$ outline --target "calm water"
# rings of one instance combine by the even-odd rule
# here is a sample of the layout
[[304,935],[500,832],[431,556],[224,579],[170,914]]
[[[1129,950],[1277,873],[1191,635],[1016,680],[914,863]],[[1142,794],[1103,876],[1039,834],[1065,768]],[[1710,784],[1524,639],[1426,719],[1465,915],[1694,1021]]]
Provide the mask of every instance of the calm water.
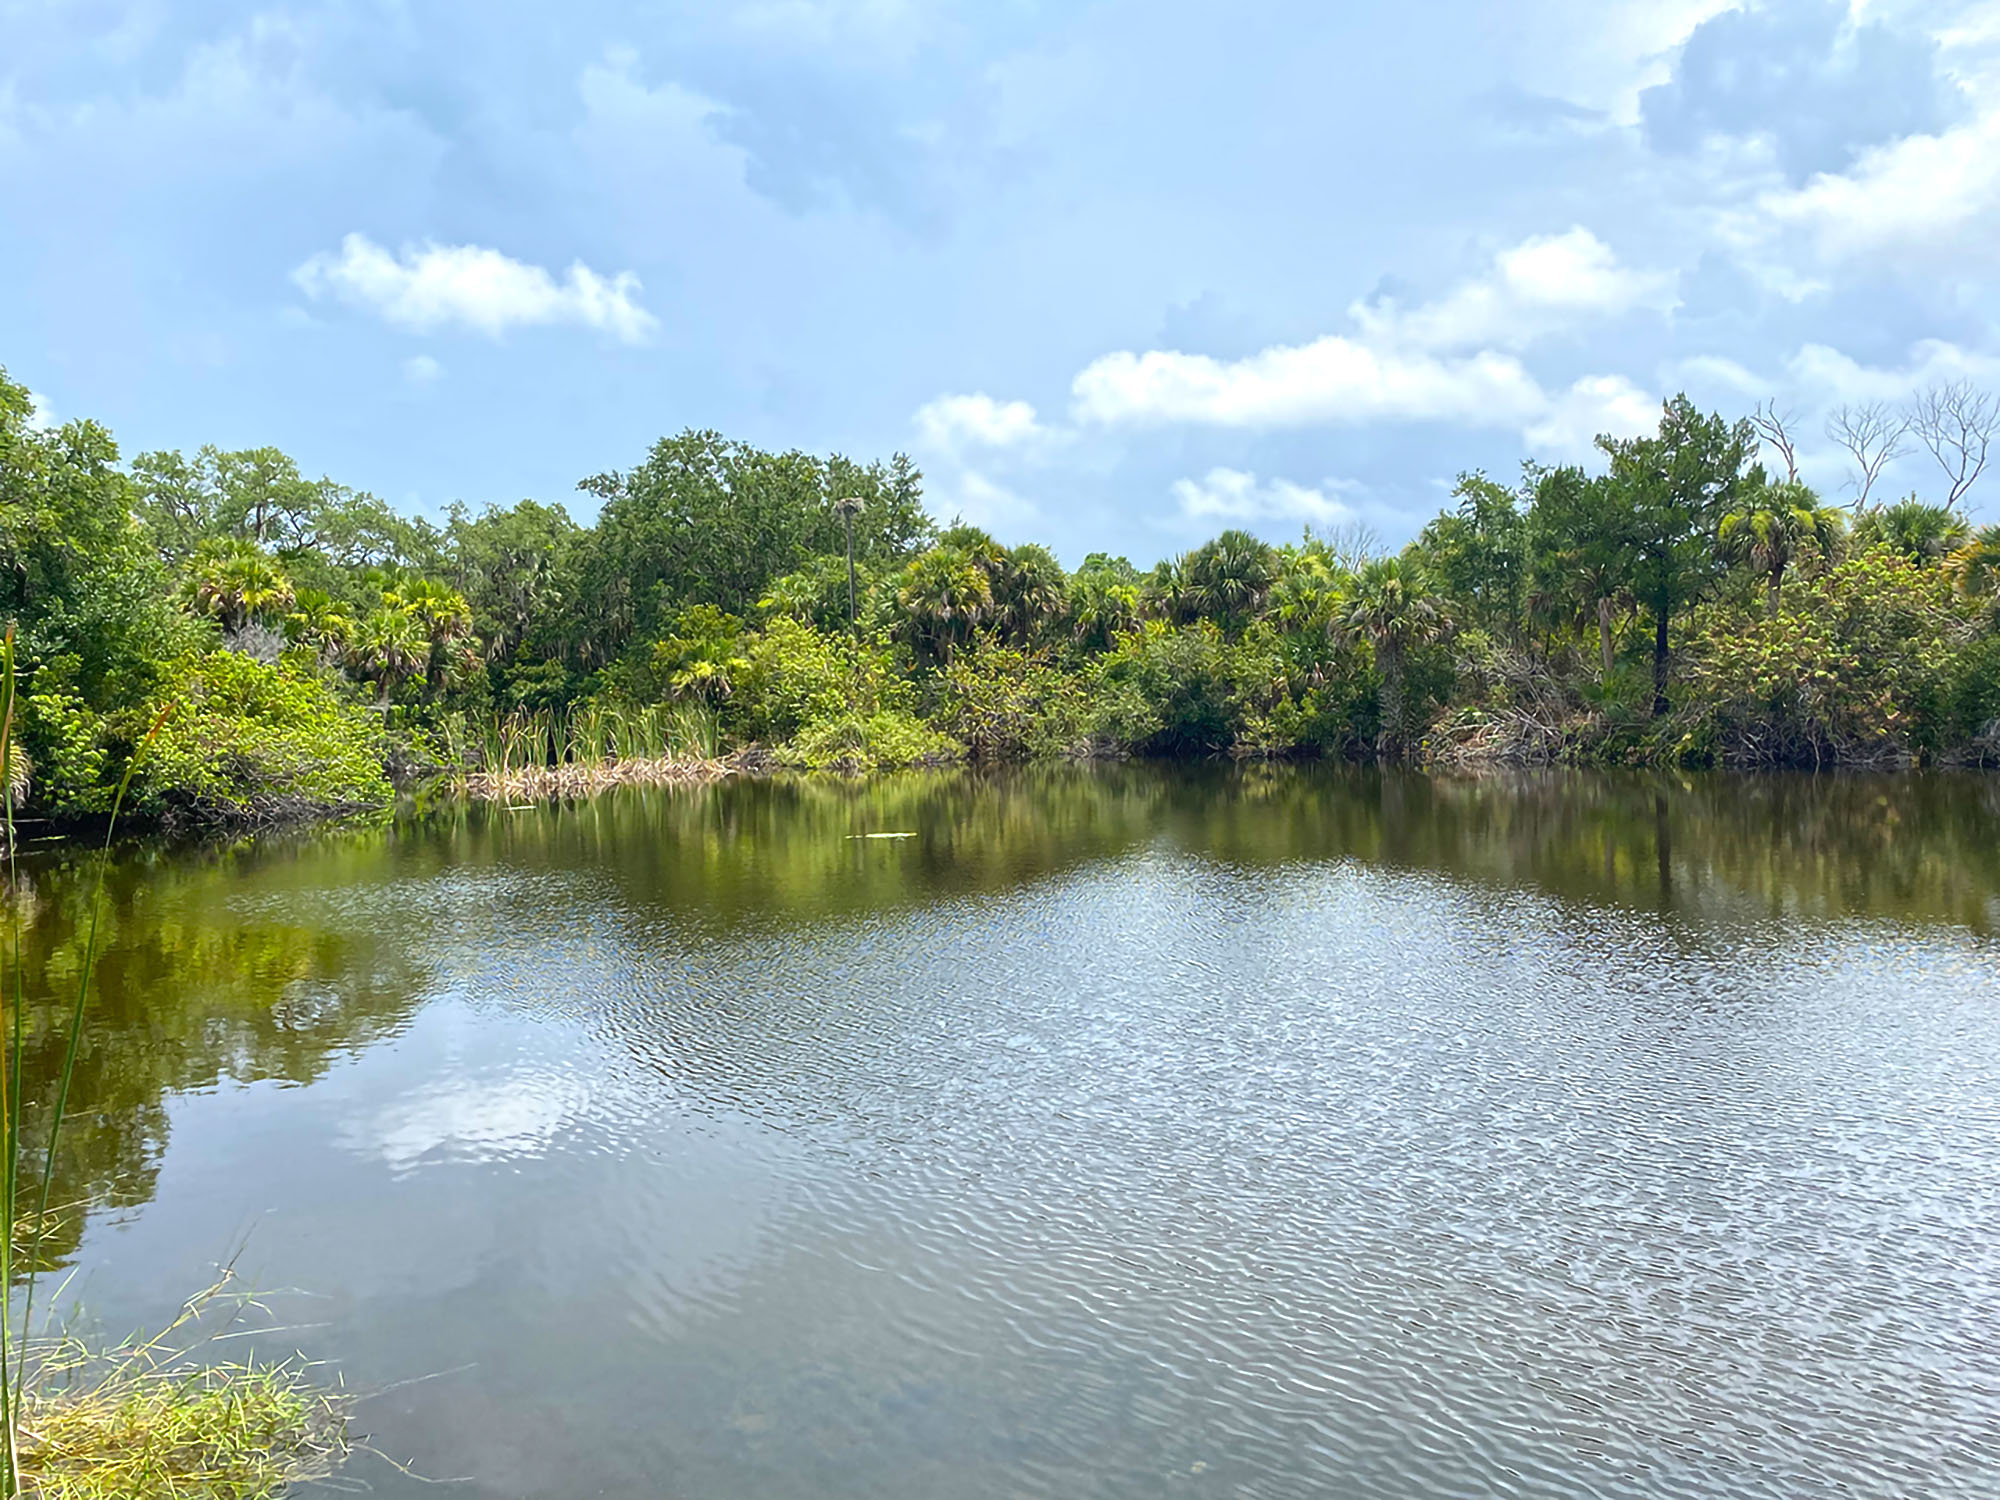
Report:
[[[160,1320],[230,1254],[293,1327],[270,1345],[328,1360],[364,1399],[355,1426],[442,1491],[364,1456],[348,1471],[385,1497],[912,1497],[1989,1497],[2000,1483],[2000,779],[1433,781],[1327,770],[1122,770],[625,793],[572,809],[465,811],[384,830],[127,859],[113,874],[102,979],[60,1195],[95,1205],[65,1230],[74,1297],[109,1331]],[[23,895],[30,990],[75,972],[80,873],[44,861]]]

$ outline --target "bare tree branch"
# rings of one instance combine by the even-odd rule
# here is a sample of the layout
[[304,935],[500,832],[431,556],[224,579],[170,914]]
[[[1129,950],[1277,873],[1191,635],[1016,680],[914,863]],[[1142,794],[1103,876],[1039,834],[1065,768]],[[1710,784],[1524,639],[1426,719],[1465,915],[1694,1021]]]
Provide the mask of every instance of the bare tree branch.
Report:
[[1907,422],[1946,474],[1950,487],[1945,506],[1953,508],[1978,478],[1987,464],[1989,446],[2000,433],[2000,405],[1991,394],[1975,387],[1967,380],[1935,384],[1912,401]]
[[1796,419],[1796,413],[1778,410],[1777,403],[1773,400],[1759,404],[1750,419],[1762,442],[1777,451],[1784,461],[1787,482],[1796,481],[1798,477],[1795,442],[1790,428]]
[[1856,491],[1854,507],[1857,514],[1865,507],[1870,493],[1887,465],[1908,450],[1903,440],[1910,426],[1910,419],[1883,401],[1871,401],[1854,405],[1843,404],[1830,413],[1825,430],[1828,438],[1850,455],[1856,472],[1848,482]]

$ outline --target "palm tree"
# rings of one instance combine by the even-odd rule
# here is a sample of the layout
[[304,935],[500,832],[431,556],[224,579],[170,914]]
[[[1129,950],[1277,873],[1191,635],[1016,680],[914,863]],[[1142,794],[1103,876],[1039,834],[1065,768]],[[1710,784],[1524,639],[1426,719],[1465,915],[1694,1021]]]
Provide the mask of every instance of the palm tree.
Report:
[[470,634],[472,627],[471,614],[466,600],[457,590],[428,579],[419,579],[404,586],[399,592],[402,609],[414,622],[428,644],[425,663],[425,694],[433,699],[441,685],[452,645]]
[[190,596],[196,611],[216,618],[227,636],[238,635],[252,620],[268,612],[288,609],[294,601],[294,590],[288,577],[271,559],[251,543],[236,539],[216,539],[202,545],[191,563]]
[[897,597],[902,618],[899,628],[919,655],[947,666],[957,643],[992,615],[994,600],[990,576],[973,555],[957,547],[939,546],[918,556],[903,570]]
[[1819,506],[1811,490],[1799,481],[1785,481],[1750,494],[1744,506],[1724,517],[1717,532],[1721,552],[1727,560],[1744,562],[1767,579],[1767,612],[1775,615],[1779,607],[1782,581],[1786,569],[1809,549],[1822,558],[1831,556],[1843,533],[1844,522],[1839,512]]
[[324,590],[305,588],[296,591],[292,611],[285,618],[285,633],[292,643],[315,647],[324,658],[338,657],[355,624],[337,600]]
[[358,677],[377,684],[380,702],[388,703],[397,687],[428,660],[429,644],[417,621],[404,608],[386,602],[357,622],[344,650],[344,659]]
[[1405,677],[1409,651],[1440,639],[1450,628],[1450,620],[1420,571],[1398,557],[1371,560],[1346,581],[1332,616],[1333,631],[1350,640],[1365,639],[1372,645],[1381,679],[1381,722],[1377,744],[1378,754],[1388,757],[1402,754],[1408,729]]
[[1961,593],[1969,597],[1981,597],[2000,594],[2000,524],[1989,524],[1978,529],[1967,542],[1952,554],[1947,564]]
[[1277,556],[1273,548],[1245,530],[1231,528],[1184,558],[1180,569],[1187,596],[1185,603],[1197,614],[1217,619],[1233,635],[1260,615],[1279,572]]
[[1023,647],[1033,642],[1064,613],[1069,577],[1053,553],[1039,544],[1024,544],[1004,551],[991,580],[997,626]]
[[1337,561],[1324,546],[1314,541],[1302,547],[1285,549],[1278,554],[1278,572],[1266,599],[1266,613],[1287,631],[1303,631],[1326,626],[1345,575]]
[[1970,536],[1970,525],[1950,508],[1925,504],[1912,496],[1898,503],[1869,511],[1855,526],[1855,541],[1862,545],[1884,545],[1918,565],[1938,564],[1965,544]]

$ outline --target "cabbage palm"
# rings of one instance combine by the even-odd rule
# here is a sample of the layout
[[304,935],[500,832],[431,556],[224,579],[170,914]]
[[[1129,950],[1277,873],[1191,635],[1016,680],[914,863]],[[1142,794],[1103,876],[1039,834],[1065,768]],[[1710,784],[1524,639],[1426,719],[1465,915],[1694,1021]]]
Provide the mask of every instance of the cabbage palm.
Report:
[[1961,516],[1946,507],[1925,504],[1913,496],[1894,504],[1869,511],[1855,526],[1855,540],[1864,545],[1885,545],[1918,565],[1940,563],[1970,540],[1970,526]]
[[1069,577],[1053,553],[1039,544],[1024,544],[1005,551],[990,579],[995,602],[995,623],[1013,639],[1024,646],[1034,641],[1064,614]]
[[456,589],[427,579],[418,579],[399,590],[402,609],[412,620],[428,645],[424,666],[426,697],[434,697],[442,684],[453,646],[471,633],[472,621],[467,601]]
[[359,678],[376,683],[381,702],[388,703],[396,688],[427,662],[430,644],[415,618],[405,609],[386,602],[356,623],[343,654],[348,666]]
[[293,643],[315,647],[325,656],[338,656],[354,626],[354,622],[337,600],[324,590],[305,588],[296,591],[291,611],[285,618],[285,634]]
[[195,610],[218,620],[227,635],[236,635],[252,620],[269,612],[288,609],[294,601],[293,585],[276,563],[251,543],[233,538],[205,543],[191,562],[190,593]]
[[1785,481],[1748,496],[1745,505],[1725,516],[1718,529],[1719,548],[1728,560],[1745,562],[1766,580],[1768,613],[1775,614],[1779,607],[1783,575],[1789,566],[1810,550],[1822,557],[1830,557],[1843,535],[1843,520],[1839,512],[1819,506],[1811,490],[1799,481]]
[[1212,618],[1234,634],[1260,616],[1279,572],[1277,553],[1266,543],[1242,529],[1230,529],[1183,558],[1180,569],[1186,592],[1185,605],[1200,615]]
[[993,614],[994,598],[989,573],[970,552],[954,546],[939,546],[918,556],[904,569],[898,588],[897,601],[901,617],[899,628],[919,655],[947,666],[957,644]]
[[1381,679],[1378,753],[1389,757],[1402,753],[1407,737],[1406,669],[1409,652],[1440,639],[1451,627],[1440,598],[1431,591],[1421,571],[1398,557],[1370,560],[1344,583],[1333,612],[1332,628],[1339,637],[1370,642]]
[[1985,597],[2000,594],[2000,524],[1989,524],[1978,529],[1967,542],[1951,555],[1948,566],[1960,591],[1968,597]]

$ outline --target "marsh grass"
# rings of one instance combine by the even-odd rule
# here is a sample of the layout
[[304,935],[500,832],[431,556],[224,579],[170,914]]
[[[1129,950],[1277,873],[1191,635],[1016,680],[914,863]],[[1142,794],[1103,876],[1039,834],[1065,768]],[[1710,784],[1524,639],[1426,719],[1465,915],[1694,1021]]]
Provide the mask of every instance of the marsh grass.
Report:
[[720,737],[713,713],[693,703],[666,703],[636,708],[588,702],[561,714],[546,710],[498,716],[473,725],[457,718],[447,721],[442,737],[451,780],[456,790],[480,800],[555,799],[582,796],[617,785],[664,785],[709,780],[728,773],[719,757]]
[[[66,1210],[51,1203],[58,1151],[83,1038],[87,997],[97,957],[105,868],[131,780],[167,721],[167,709],[133,752],[112,803],[72,999],[53,1017],[36,1017],[36,1029],[63,1024],[61,1062],[50,1098],[29,1100],[25,1059],[30,1038],[18,901],[5,901],[9,948],[0,1004],[0,1464],[0,1500],[266,1500],[296,1479],[328,1468],[344,1451],[344,1421],[336,1401],[317,1391],[301,1361],[262,1364],[203,1359],[214,1339],[233,1335],[234,1316],[217,1332],[207,1314],[258,1305],[228,1292],[229,1277],[189,1302],[171,1326],[154,1337],[96,1351],[68,1333],[37,1333],[35,1300],[47,1236]],[[0,637],[0,811],[4,819],[8,885],[16,890],[14,810],[20,793],[13,730],[17,680],[12,625]],[[39,1126],[47,1142],[31,1151],[31,1126]]]
[[51,1500],[267,1500],[296,1482],[329,1475],[346,1455],[345,1403],[319,1385],[304,1361],[230,1361],[213,1357],[217,1341],[238,1335],[242,1314],[261,1305],[233,1288],[229,1274],[185,1305],[177,1321],[152,1337],[102,1349],[67,1334],[29,1341],[24,1353],[26,1395],[15,1432],[21,1494]]

